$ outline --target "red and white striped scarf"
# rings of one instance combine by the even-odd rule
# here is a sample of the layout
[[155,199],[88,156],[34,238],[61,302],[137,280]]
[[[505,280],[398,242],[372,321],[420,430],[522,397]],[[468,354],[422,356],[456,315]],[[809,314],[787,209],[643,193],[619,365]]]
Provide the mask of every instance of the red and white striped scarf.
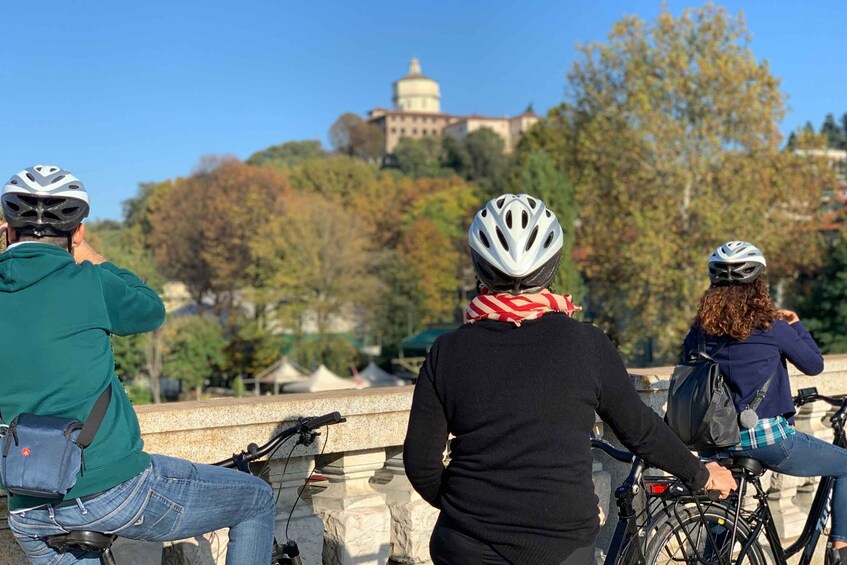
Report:
[[521,325],[522,321],[536,319],[549,312],[562,312],[569,316],[582,309],[572,303],[570,295],[560,295],[544,290],[539,293],[514,295],[508,293],[488,294],[484,288],[482,293],[469,303],[465,313],[467,323],[472,323],[479,320],[487,319],[514,323],[517,327]]

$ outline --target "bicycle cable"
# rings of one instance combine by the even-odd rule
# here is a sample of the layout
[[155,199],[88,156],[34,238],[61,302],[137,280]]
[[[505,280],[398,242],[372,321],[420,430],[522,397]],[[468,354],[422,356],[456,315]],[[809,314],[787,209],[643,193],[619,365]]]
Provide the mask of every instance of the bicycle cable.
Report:
[[[296,506],[315,472],[316,466],[313,465],[312,469],[304,481],[303,485],[298,489],[297,497],[295,499],[286,521],[285,532],[285,536],[286,542],[291,541],[288,535],[289,526]],[[326,425],[324,432],[324,442],[320,452],[318,458],[323,455],[328,443],[329,425]],[[283,476],[287,467],[296,444],[290,451],[283,470]],[[281,492],[281,487],[277,494],[277,503]]]

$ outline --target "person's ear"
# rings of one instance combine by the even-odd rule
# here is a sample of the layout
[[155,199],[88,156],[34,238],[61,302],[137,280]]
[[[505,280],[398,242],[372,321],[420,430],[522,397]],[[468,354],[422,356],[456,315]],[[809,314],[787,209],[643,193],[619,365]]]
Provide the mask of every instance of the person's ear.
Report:
[[85,229],[83,224],[80,224],[73,233],[72,238],[72,247],[77,247],[83,242],[85,233]]
[[16,231],[12,226],[6,225],[5,232],[6,232],[7,244],[11,244],[15,243],[18,235]]

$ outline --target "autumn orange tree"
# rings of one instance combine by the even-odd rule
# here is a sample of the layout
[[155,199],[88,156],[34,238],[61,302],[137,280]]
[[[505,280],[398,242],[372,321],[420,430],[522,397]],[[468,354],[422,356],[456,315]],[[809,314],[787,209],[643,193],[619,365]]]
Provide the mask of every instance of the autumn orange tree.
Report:
[[678,18],[664,10],[653,23],[627,16],[615,24],[606,42],[585,45],[569,74],[569,100],[551,111],[547,120],[524,142],[527,148],[546,149],[560,160],[575,186],[580,224],[577,236],[584,258],[580,266],[586,276],[599,319],[631,355],[644,338],[651,338],[658,361],[670,361],[678,355],[680,341],[696,310],[698,296],[707,284],[705,261],[710,251],[722,241],[743,238],[759,245],[768,258],[771,276],[778,277],[819,259],[819,242],[814,228],[821,187],[828,182],[828,170],[810,157],[800,157],[780,150],[781,140],[778,124],[785,114],[784,96],[767,63],[755,59],[744,20],[710,4],[702,8],[685,10]]
[[204,297],[211,297],[217,310],[233,306],[235,291],[251,285],[249,268],[256,260],[251,254],[251,242],[258,237],[262,237],[270,222],[281,213],[285,196],[289,191],[285,178],[272,169],[253,167],[234,160],[225,160],[189,177],[164,186],[151,204],[150,221],[151,227],[148,239],[158,263],[167,275],[186,284],[195,301],[200,305]]

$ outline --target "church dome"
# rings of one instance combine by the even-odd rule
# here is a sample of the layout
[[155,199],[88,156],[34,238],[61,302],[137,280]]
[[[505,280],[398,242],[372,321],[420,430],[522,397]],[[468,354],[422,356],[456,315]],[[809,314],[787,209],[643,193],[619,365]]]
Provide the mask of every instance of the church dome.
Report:
[[409,73],[393,83],[393,101],[395,109],[410,112],[440,113],[440,88],[438,82],[421,74],[420,62],[414,57],[409,64]]

